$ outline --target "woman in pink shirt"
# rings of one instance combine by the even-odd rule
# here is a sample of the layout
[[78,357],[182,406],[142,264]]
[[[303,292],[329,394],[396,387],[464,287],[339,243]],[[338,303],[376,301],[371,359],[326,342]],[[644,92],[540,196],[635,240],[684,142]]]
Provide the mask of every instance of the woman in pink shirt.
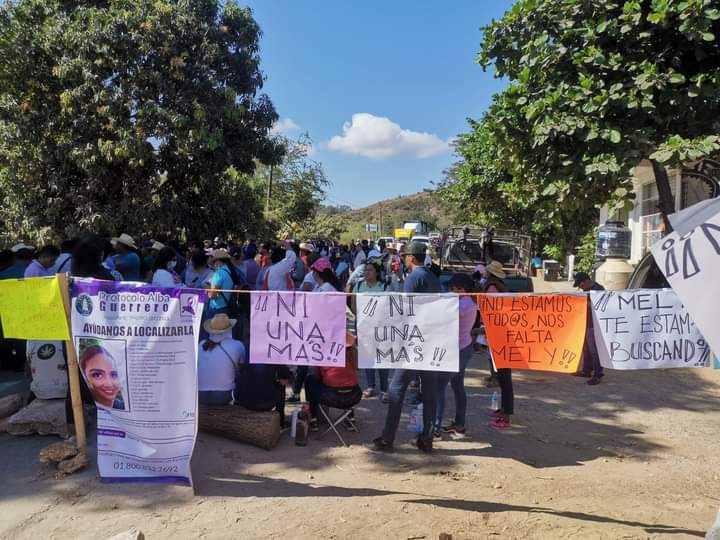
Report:
[[[472,339],[471,332],[476,323],[478,315],[477,304],[472,296],[462,295],[459,299],[459,346],[460,350],[459,369],[458,373],[449,373],[443,372],[438,374],[437,383],[437,410],[433,438],[441,439],[441,432],[463,434],[465,433],[465,421],[467,405],[467,398],[464,386],[464,376],[466,368],[473,354]],[[450,383],[455,399],[455,418],[452,424],[444,427],[441,426],[445,403],[445,391],[448,383]],[[449,284],[449,291],[460,294],[473,292],[473,280],[468,274],[455,274]]]

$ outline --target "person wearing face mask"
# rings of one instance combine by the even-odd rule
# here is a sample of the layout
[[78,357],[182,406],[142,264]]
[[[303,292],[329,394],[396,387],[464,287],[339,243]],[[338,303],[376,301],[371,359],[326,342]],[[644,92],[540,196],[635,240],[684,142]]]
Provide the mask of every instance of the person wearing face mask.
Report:
[[181,279],[174,271],[176,260],[176,253],[172,248],[165,246],[158,251],[154,259],[153,270],[152,285],[164,287],[182,287]]

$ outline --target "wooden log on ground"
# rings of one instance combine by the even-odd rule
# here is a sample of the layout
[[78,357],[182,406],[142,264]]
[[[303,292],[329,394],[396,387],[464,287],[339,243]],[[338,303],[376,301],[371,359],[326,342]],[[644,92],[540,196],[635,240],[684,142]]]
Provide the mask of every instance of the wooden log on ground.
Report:
[[265,449],[270,450],[276,446],[279,440],[281,427],[279,413],[275,411],[265,412],[250,411],[237,405],[211,406],[199,404],[199,429],[204,432],[243,442]]

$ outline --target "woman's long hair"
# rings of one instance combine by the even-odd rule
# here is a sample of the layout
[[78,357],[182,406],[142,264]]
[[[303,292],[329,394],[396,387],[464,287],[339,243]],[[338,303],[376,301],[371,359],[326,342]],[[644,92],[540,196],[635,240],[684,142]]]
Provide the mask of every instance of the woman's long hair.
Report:
[[342,288],[339,280],[335,274],[332,269],[327,268],[321,272],[318,272],[319,277],[324,282],[330,283],[338,292]]
[[169,262],[176,258],[176,253],[174,249],[170,247],[165,246],[158,252],[154,260],[153,268],[152,269],[153,273],[161,269],[166,270]]
[[102,267],[102,260],[104,249],[104,240],[95,234],[87,234],[80,239],[73,250],[71,262],[71,275],[78,277],[97,277],[105,273]]

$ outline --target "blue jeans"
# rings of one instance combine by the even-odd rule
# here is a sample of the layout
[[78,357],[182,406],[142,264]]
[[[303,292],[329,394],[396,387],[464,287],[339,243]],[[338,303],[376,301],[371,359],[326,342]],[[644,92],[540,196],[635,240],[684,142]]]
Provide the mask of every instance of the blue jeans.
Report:
[[453,424],[457,426],[465,426],[466,413],[467,407],[467,398],[464,386],[464,377],[466,368],[473,354],[473,349],[472,345],[460,350],[459,361],[459,371],[456,373],[448,373],[444,372],[438,373],[437,390],[437,412],[435,422],[435,429],[441,428],[445,405],[445,390],[449,382],[453,391],[455,402],[455,419]]
[[388,370],[380,369],[363,369],[365,375],[368,388],[376,388],[376,373],[379,377],[380,381],[380,388],[382,392],[388,392]]
[[406,389],[413,377],[419,376],[422,387],[423,417],[423,431],[420,437],[426,441],[432,442],[433,423],[436,413],[436,394],[437,372],[396,369],[389,387],[389,405],[382,437],[386,442],[393,443],[399,425]]

